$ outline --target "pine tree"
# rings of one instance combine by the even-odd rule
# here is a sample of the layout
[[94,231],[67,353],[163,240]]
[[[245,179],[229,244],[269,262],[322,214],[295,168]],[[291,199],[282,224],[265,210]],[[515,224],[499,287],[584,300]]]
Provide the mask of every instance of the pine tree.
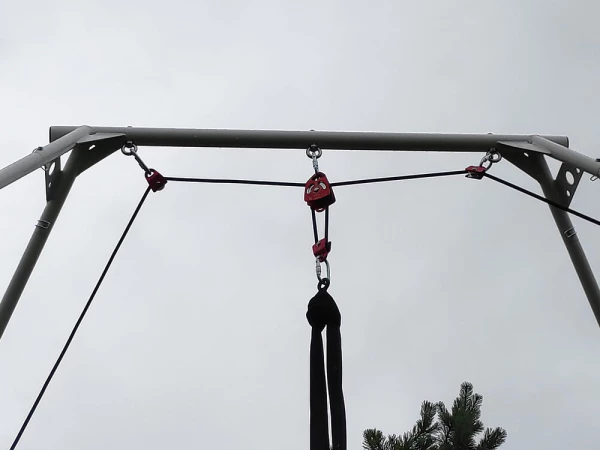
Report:
[[[400,436],[393,435],[385,436],[380,430],[374,429],[365,430],[363,434],[363,450],[496,450],[505,442],[507,435],[506,431],[500,427],[484,429],[484,424],[480,421],[483,397],[475,392],[471,383],[465,382],[461,386],[459,394],[454,401],[451,411],[447,409],[443,402],[433,403],[426,401],[422,403],[419,419],[411,430]],[[478,435],[483,432],[483,436],[478,441]]]

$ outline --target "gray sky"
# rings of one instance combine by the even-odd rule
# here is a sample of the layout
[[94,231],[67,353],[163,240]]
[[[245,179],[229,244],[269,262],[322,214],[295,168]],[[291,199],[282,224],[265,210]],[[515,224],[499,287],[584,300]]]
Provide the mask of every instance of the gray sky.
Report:
[[[572,148],[597,156],[600,36],[597,32],[598,5],[585,1],[337,2],[187,2],[176,0],[168,2],[4,2],[0,4],[0,166],[5,166],[46,142],[50,125],[81,125],[417,132],[562,134],[570,136]],[[364,428],[377,427],[388,433],[403,433],[415,422],[422,399],[452,401],[462,381],[469,380],[484,397],[483,418],[485,425],[506,427],[509,437],[504,450],[596,448],[600,332],[546,206],[490,181],[479,182],[457,178],[339,188],[331,213],[332,293],[341,308],[349,448],[360,448]],[[149,198],[18,448],[22,449],[308,449],[308,352],[310,329],[305,318],[306,304],[315,292],[310,214],[298,189],[174,184]],[[79,178],[0,345],[0,448],[9,446],[92,289],[145,186],[142,170],[118,152]],[[311,175],[311,162],[299,151],[140,148],[146,163],[170,176],[222,177],[304,181]],[[334,180],[458,169],[478,162],[481,155],[354,152],[325,152],[320,167]],[[45,202],[42,170],[0,191],[0,287],[8,283]],[[574,219],[593,268],[600,272],[600,229]],[[583,178],[572,207],[599,217],[598,186]],[[530,189],[537,186],[506,161],[493,172]]]

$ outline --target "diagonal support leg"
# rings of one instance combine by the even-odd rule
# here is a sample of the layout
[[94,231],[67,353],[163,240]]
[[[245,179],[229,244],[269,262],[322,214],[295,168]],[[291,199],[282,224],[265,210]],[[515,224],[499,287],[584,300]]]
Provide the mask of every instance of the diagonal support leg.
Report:
[[123,136],[117,135],[96,134],[79,140],[69,157],[63,171],[60,170],[60,157],[49,164],[55,164],[55,168],[51,175],[46,171],[46,205],[14,274],[0,303],[0,339],[3,334],[23,292],[62,208],[77,176],[90,167],[119,149],[125,141]]
[[74,183],[79,168],[77,162],[79,152],[72,152],[62,173],[51,198],[47,203],[36,226],[14,274],[0,303],[0,339],[3,334],[31,275],[58,216]]
[[[550,206],[551,213],[557,226],[593,312],[597,322],[600,326],[600,289],[569,215],[566,211]],[[581,174],[577,172],[576,181],[571,189],[572,193],[565,195],[564,184],[560,178],[565,168],[561,168],[558,181],[553,178],[547,163],[543,155],[531,152],[526,154],[512,149],[505,148],[504,157],[516,166],[538,181],[546,198],[567,207],[571,200]]]

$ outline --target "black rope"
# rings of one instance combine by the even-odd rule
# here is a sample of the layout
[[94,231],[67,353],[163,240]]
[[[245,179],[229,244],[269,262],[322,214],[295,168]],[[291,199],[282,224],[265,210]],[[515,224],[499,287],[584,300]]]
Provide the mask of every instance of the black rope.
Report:
[[329,241],[328,237],[329,235],[329,207],[327,207],[325,211],[325,220],[324,233],[324,237],[326,245]]
[[318,238],[318,232],[317,225],[316,214],[315,210],[311,208],[312,220],[313,231],[315,244],[317,244],[319,239]]
[[75,335],[100,287],[114,259],[130,229],[149,193],[151,188],[149,186],[144,193],[110,257],[93,291],[72,330],[62,350],[49,374],[29,412],[9,450],[14,450],[19,442],[23,434],[38,406],[53,377],[68,349]]
[[[252,180],[234,179],[216,179],[198,178],[176,177],[165,177],[166,181],[200,183],[227,184],[237,184],[256,185],[271,186],[294,187],[305,187],[305,183],[289,182]],[[458,170],[456,171],[439,172],[419,174],[368,179],[344,181],[331,183],[331,187],[340,186],[344,186],[375,183],[393,181],[398,181],[439,177],[466,174],[467,170]]]
[[564,211],[574,215],[592,223],[600,226],[600,221],[564,206],[558,203],[541,196],[516,185],[507,181],[485,172],[483,175],[499,183],[509,187],[534,198],[550,205]]
[[[347,439],[345,405],[342,386],[342,373],[341,324],[341,314],[334,300],[327,291],[330,281],[326,278],[320,281],[318,293],[310,300],[306,317],[312,328],[310,352],[310,450],[330,450],[327,407],[327,385],[329,389],[329,399],[331,418],[332,450],[347,450]],[[325,367],[322,332],[327,326],[327,362]]]
[[201,183],[226,184],[238,184],[257,185],[272,186],[295,187],[304,187],[305,183],[288,182],[268,181],[251,180],[229,179],[211,179],[197,178],[175,177],[165,177],[166,181]]
[[448,176],[465,174],[468,172],[465,170],[459,170],[455,171],[438,172],[418,174],[399,176],[376,178],[365,179],[361,180],[355,180],[331,183],[332,186],[344,186],[364,184],[393,181],[398,181],[429,178]]

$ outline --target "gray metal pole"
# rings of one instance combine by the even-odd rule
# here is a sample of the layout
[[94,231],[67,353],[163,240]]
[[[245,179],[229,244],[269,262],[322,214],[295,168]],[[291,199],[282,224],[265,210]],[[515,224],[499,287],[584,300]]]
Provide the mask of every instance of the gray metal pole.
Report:
[[0,170],[0,190],[15,181],[49,163],[72,149],[80,139],[88,135],[92,132],[91,128],[86,126],[74,127],[69,133],[65,133],[61,138],[56,140],[38,150],[37,149],[31,154]]
[[540,136],[532,136],[532,145],[539,146],[549,151],[552,157],[559,160],[573,165],[587,172],[592,175],[600,176],[600,162],[596,159],[580,153]]
[[[590,265],[577,235],[570,217],[567,212],[550,206],[550,209],[577,274],[587,297],[598,324],[600,325],[600,290]],[[544,194],[547,198],[556,202],[560,203],[555,186],[555,184],[546,160],[541,156],[539,167],[539,181]]]
[[[120,134],[142,146],[181,147],[273,148],[280,149],[304,149],[315,143],[324,149],[356,150],[429,151],[486,152],[495,146],[498,141],[531,143],[531,135],[458,134],[392,133],[360,132],[296,131],[242,130],[179,129],[119,127],[100,127],[92,126],[94,133]],[[77,128],[73,126],[54,126],[50,128],[50,141],[58,139]],[[545,136],[549,140],[568,147],[568,138],[563,136]]]
[[52,199],[47,203],[41,216],[35,227],[31,238],[0,303],[0,339],[8,323],[30,277],[52,229],[70,191],[78,172],[78,155],[75,151],[70,156],[63,171],[57,188]]

